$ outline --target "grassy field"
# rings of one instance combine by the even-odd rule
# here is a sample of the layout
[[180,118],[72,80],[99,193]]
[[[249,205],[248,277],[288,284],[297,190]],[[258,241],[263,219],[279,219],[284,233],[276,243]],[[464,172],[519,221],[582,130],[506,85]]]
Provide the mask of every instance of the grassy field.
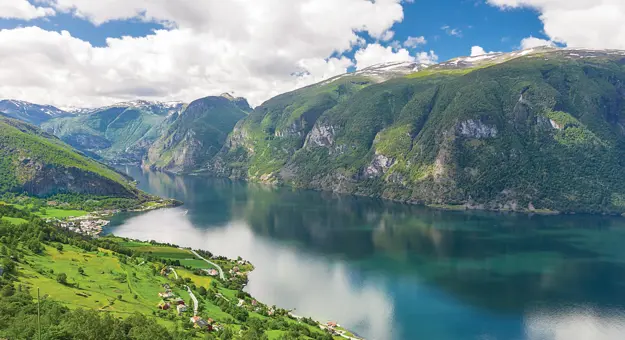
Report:
[[188,259],[186,259],[180,260],[181,265],[184,266],[189,266],[194,268],[205,269],[209,269],[213,268],[217,268],[204,261],[199,259],[193,259],[191,258],[196,257],[192,254],[188,254],[190,255]]
[[34,214],[44,218],[52,218],[63,219],[71,217],[78,217],[87,216],[88,212],[80,210],[72,210],[56,209],[44,208],[45,214],[40,212]]
[[24,219],[20,218],[16,218],[4,216],[1,219],[5,221],[7,221],[14,224],[23,224],[28,223],[28,221]]
[[199,276],[194,274],[186,269],[178,268],[176,270],[179,276],[183,278],[190,278],[195,285],[199,287],[200,286],[207,288],[209,287],[212,281],[212,278],[208,276]]
[[[52,218],[63,219],[71,217],[78,217],[85,216],[89,214],[87,211],[77,210],[70,210],[54,208],[44,207],[42,208],[45,213],[40,212],[42,211],[33,212],[33,214],[44,219],[48,218]],[[25,210],[29,211],[33,208],[32,204],[23,205],[19,204],[11,204],[4,202],[0,201],[0,204],[9,205],[21,210]]]
[[154,245],[147,243],[131,241],[120,242],[120,245],[125,247],[130,248],[135,251],[141,253],[159,258],[177,260],[190,259],[195,258],[193,254],[186,250],[166,246]]
[[[80,307],[125,314],[137,312],[150,314],[159,302],[158,292],[162,291],[161,284],[167,282],[166,278],[151,275],[149,267],[122,263],[108,252],[87,253],[80,249],[65,245],[62,251],[47,246],[45,250],[48,256],[30,256],[26,258],[29,265],[24,266],[23,273],[25,278],[22,284],[41,289],[41,294],[62,302],[72,308]],[[57,275],[65,272],[68,284],[63,285],[57,282]],[[84,274],[79,274],[79,268],[83,268]],[[117,298],[121,295],[122,299]]]
[[[143,259],[122,257],[108,250],[101,249],[91,252],[66,244],[59,248],[54,243],[45,245],[44,254],[38,255],[30,253],[25,254],[19,269],[19,285],[27,287],[35,297],[39,288],[42,297],[58,301],[72,309],[84,308],[111,313],[117,317],[124,318],[136,313],[151,315],[156,313],[158,322],[171,330],[184,328],[192,314],[192,307],[183,316],[176,316],[175,310],[159,311],[157,306],[164,301],[157,294],[164,291],[163,284],[168,282],[176,296],[191,304],[191,298],[183,285],[175,285],[173,273],[167,276],[155,275],[153,269],[162,267],[161,263],[143,263]],[[159,246],[141,242],[128,241],[114,237],[110,239],[140,252],[165,259],[176,258],[190,258],[194,255],[185,250],[167,246]],[[227,324],[236,334],[241,330],[241,323],[236,321],[232,315],[226,312],[206,298],[198,294],[197,288],[193,288],[200,305],[200,315],[211,318],[223,324]],[[238,304],[237,291],[224,288],[223,284],[211,277],[195,275],[192,270],[176,267],[176,271],[182,279],[190,278],[192,286],[210,288],[213,281],[217,282],[217,290],[233,305]],[[268,331],[269,339],[277,339],[288,332],[282,330]],[[268,321],[269,317],[250,310],[248,317]],[[186,265],[197,264],[194,268],[205,267],[202,261],[186,261]],[[68,277],[65,283],[59,282],[58,276],[63,273]],[[304,325],[314,332],[320,332],[315,326]],[[295,320],[284,318],[290,324],[298,324]],[[197,333],[198,339],[203,338],[201,333]]]

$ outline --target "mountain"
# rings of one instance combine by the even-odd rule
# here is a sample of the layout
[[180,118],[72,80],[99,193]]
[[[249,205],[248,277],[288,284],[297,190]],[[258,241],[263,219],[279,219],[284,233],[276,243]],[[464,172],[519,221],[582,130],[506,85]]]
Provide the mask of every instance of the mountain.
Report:
[[137,198],[138,192],[125,177],[104,165],[88,158],[78,153],[69,146],[50,134],[44,132],[32,125],[15,119],[0,116],[0,192],[13,192],[20,193],[25,192],[31,195],[45,197],[62,193],[83,194],[124,198]]
[[238,121],[246,116],[251,109],[247,101],[243,98],[235,98],[228,94],[217,96],[207,97],[192,102],[180,115],[176,116],[167,130],[151,147],[144,165],[151,168],[173,172],[182,172],[200,169],[222,148],[227,137]]
[[71,113],[65,111],[50,105],[40,105],[18,100],[0,100],[0,112],[4,113],[10,117],[18,119],[35,125],[39,125],[51,119],[71,116]]
[[94,158],[101,159],[110,163],[123,164],[139,164],[146,155],[150,145],[161,136],[169,122],[184,109],[184,104],[179,102],[163,102],[134,101],[121,103],[106,107],[89,110],[79,110],[79,114],[68,117],[53,119],[42,124],[42,129],[57,136],[70,145]]
[[[408,65],[383,65],[372,68],[375,72],[343,75],[324,82],[275,97],[258,107],[236,126],[222,149],[206,166],[207,170],[217,175],[317,189],[379,197],[407,202],[480,209],[526,211],[625,212],[625,55],[624,51],[538,48],[505,54],[501,53],[459,58],[426,68]],[[385,69],[402,71],[383,74]]]

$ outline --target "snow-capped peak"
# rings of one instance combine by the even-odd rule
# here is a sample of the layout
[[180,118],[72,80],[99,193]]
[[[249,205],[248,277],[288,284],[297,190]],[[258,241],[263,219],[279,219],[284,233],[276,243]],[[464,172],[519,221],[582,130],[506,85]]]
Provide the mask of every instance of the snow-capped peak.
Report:
[[49,105],[42,105],[30,103],[26,101],[11,99],[0,101],[0,109],[7,113],[19,113],[28,115],[37,114],[43,114],[52,117],[62,116],[67,114],[67,112],[63,110],[53,106]]

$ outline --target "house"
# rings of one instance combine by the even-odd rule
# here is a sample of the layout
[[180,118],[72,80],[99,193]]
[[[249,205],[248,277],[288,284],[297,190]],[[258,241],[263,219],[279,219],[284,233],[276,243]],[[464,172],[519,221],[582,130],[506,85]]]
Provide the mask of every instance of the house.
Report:
[[167,310],[172,306],[168,303],[162,303],[158,305],[158,308],[163,310]]
[[162,285],[163,288],[169,291],[170,289],[171,291],[171,288],[169,284],[167,283],[166,283]]
[[245,303],[245,301],[243,299],[239,299],[239,301],[237,305],[238,307],[242,307]]
[[[207,321],[203,319],[198,316],[195,316],[190,319],[192,323],[193,323],[195,328],[208,328],[209,325]],[[212,327],[211,328],[212,330]]]
[[268,310],[267,314],[270,316],[274,315],[275,311],[273,309],[269,309],[271,310]]
[[208,318],[207,321],[211,326],[214,322],[215,321],[211,318]]
[[238,266],[236,266],[231,270],[234,272],[239,272],[240,270]]
[[332,321],[330,321],[327,323],[327,327],[332,329],[337,327],[337,323]]
[[252,300],[251,302],[252,306],[256,306],[258,304],[256,300]]
[[161,292],[157,295],[160,295],[158,296],[164,299],[169,299],[174,297],[174,294],[170,291],[166,291],[168,292]]
[[174,304],[178,305],[183,304],[183,305],[185,304],[184,300],[179,297],[173,300],[173,302]]
[[212,276],[216,276],[218,275],[218,271],[214,269],[211,269],[207,271],[208,275]]
[[187,306],[183,304],[180,304],[176,306],[176,307],[178,314],[182,314],[182,313],[187,311],[188,310]]

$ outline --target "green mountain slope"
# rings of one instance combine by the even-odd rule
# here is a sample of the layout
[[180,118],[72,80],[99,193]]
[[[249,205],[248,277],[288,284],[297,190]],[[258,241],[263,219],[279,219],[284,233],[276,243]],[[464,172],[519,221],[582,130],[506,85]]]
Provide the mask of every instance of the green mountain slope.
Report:
[[53,136],[48,134],[29,124],[16,120],[0,116],[0,193],[9,192],[25,192],[29,194],[42,197],[65,193],[80,194],[126,198],[133,198],[137,196],[137,191],[123,176],[102,164],[83,156]]
[[210,170],[218,174],[317,189],[382,197],[396,200],[435,205],[457,205],[470,208],[523,211],[551,210],[589,212],[625,212],[625,84],[625,54],[615,51],[536,50],[509,55],[459,59],[403,77],[377,84],[357,83],[346,77],[277,97],[259,107],[235,128],[224,148],[211,163]]
[[152,146],[149,150],[148,157],[144,164],[146,167],[173,172],[183,172],[202,168],[223,146],[228,135],[238,121],[247,115],[247,112],[251,110],[246,100],[241,98],[234,98],[228,95],[223,95],[219,97],[208,97],[194,101],[172,122],[169,128]]
[[284,166],[295,152],[302,148],[306,139],[321,116],[338,105],[344,103],[356,93],[374,83],[374,80],[366,76],[355,75],[342,77],[334,80],[304,88],[278,96],[264,103],[253,111],[246,119],[238,123],[227,142],[225,148],[209,165],[210,170],[218,174],[237,177],[248,177],[254,180],[266,180],[274,177]]
[[169,123],[184,108],[182,103],[156,103],[141,101],[126,103],[122,103],[109,107],[101,108],[89,113],[66,118],[60,118],[51,120],[42,124],[42,129],[57,136],[67,143],[93,157],[117,164],[139,164],[146,155],[149,147],[166,129]]

